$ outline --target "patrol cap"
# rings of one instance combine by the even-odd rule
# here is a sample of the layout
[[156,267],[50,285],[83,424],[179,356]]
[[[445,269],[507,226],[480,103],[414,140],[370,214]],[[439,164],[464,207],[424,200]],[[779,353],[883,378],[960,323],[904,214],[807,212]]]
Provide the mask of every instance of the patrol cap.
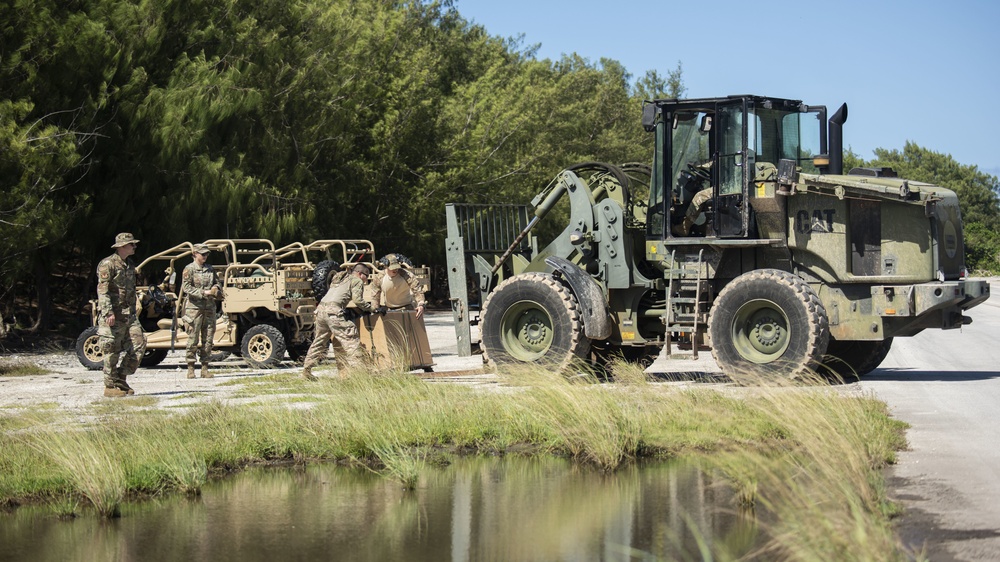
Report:
[[112,248],[116,248],[124,246],[130,244],[138,244],[139,240],[134,238],[131,233],[120,233],[115,237],[115,242],[112,246]]
[[196,244],[193,248],[193,252],[199,254],[209,254],[211,251],[207,245],[203,244]]
[[387,269],[390,270],[398,270],[402,268],[401,264],[397,261],[390,261],[388,266]]

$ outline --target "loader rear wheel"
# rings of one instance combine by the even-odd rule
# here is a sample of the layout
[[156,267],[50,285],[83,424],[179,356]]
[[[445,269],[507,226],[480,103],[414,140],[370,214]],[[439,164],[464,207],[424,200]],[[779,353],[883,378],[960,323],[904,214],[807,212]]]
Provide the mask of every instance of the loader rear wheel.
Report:
[[285,339],[280,330],[273,326],[266,324],[259,324],[248,329],[241,342],[242,356],[249,364],[256,368],[270,369],[276,367],[283,358],[285,353],[286,347]]
[[827,358],[824,365],[841,377],[846,378],[860,377],[874,371],[882,362],[890,351],[893,339],[889,338],[879,341],[840,341],[831,339],[827,350]]
[[591,342],[584,335],[578,302],[572,292],[550,274],[529,273],[513,277],[501,283],[489,296],[484,304],[480,326],[482,345],[486,359],[498,365],[540,363],[562,370],[574,360],[586,356]]
[[808,373],[819,365],[828,345],[829,331],[827,314],[819,298],[806,282],[793,274],[779,270],[765,269],[750,272],[736,278],[723,289],[713,305],[709,321],[714,357],[723,371],[734,380],[745,381],[779,375],[794,378]]

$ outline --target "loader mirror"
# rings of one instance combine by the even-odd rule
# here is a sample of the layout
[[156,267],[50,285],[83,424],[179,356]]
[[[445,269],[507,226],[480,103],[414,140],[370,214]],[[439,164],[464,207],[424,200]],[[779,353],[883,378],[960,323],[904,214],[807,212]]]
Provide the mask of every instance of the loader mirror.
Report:
[[650,103],[644,103],[642,110],[642,126],[646,132],[652,132],[655,128],[655,124],[657,112],[657,105]]

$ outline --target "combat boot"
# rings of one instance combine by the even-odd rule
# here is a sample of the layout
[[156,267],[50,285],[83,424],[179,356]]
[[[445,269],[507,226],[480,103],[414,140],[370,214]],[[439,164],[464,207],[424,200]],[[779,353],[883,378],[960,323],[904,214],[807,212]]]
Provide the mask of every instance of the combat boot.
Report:
[[134,395],[134,390],[130,387],[126,381],[127,376],[122,369],[118,369],[114,372],[116,373],[116,377],[114,381],[114,386],[118,389],[124,391],[128,395]]
[[187,365],[187,377],[188,379],[192,379],[196,378],[195,371],[195,364],[192,362],[188,362]]
[[311,367],[304,367],[302,374],[303,378],[310,381],[314,381],[318,380],[317,377],[313,375],[311,371]]
[[104,397],[126,397],[129,393],[122,389],[115,387],[105,387],[104,392]]
[[202,361],[201,368],[201,372],[200,374],[201,378],[214,378],[214,375],[209,372],[208,363]]

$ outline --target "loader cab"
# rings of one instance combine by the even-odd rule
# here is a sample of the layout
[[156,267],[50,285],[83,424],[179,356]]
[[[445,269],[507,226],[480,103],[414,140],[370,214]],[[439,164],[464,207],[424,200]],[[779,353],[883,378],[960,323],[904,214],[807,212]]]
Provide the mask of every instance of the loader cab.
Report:
[[777,167],[780,160],[793,160],[797,171],[817,173],[827,160],[826,107],[805,105],[798,101],[754,96],[731,96],[724,98],[682,100],[656,100],[645,104],[643,110],[643,126],[655,135],[654,162],[647,221],[647,236],[651,239],[689,238],[694,237],[745,238],[754,236],[752,211],[748,201],[759,163],[769,163]]

